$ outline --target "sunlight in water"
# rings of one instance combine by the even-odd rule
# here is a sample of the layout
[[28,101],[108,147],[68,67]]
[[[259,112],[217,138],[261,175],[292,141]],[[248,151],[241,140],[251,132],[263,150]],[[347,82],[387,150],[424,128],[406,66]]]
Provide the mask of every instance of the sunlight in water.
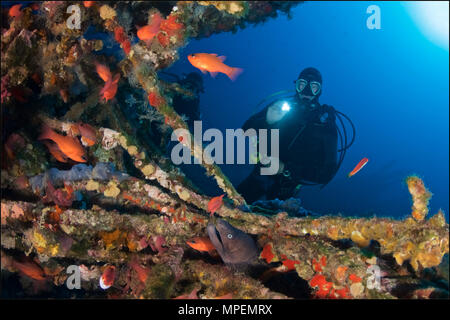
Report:
[[423,34],[431,41],[437,45],[447,50],[449,49],[449,1],[421,1],[419,2],[405,2],[404,4],[413,19]]

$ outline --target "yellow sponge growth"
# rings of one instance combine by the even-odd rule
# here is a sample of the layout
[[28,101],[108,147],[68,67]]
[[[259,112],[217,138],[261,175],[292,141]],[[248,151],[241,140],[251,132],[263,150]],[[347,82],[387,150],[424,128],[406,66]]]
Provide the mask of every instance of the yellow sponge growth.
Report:
[[413,218],[417,221],[423,221],[425,217],[428,213],[428,204],[432,194],[424,185],[423,180],[414,175],[407,177],[406,181],[408,188],[413,200],[412,213]]
[[215,7],[219,10],[221,11],[225,11],[229,13],[235,15],[233,14],[241,15],[245,13],[245,2],[243,1],[198,1],[198,4],[205,6],[213,5]]

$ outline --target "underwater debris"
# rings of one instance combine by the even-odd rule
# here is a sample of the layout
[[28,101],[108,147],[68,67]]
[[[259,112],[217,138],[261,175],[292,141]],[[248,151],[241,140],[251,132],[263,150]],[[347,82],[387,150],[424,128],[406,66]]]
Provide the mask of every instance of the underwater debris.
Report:
[[290,199],[282,200],[277,199],[271,200],[259,200],[254,202],[251,206],[252,212],[260,212],[264,214],[275,214],[283,212],[287,212],[289,216],[296,217],[302,217],[310,215],[314,215],[318,216],[318,214],[315,214],[307,210],[301,206],[301,199],[297,198],[288,198]]

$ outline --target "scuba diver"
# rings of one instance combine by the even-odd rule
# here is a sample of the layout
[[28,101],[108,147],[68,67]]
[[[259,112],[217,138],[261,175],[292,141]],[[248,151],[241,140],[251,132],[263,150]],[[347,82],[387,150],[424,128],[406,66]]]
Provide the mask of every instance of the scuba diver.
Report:
[[[322,76],[318,70],[310,67],[303,70],[295,82],[296,94],[285,99],[279,99],[271,103],[244,123],[242,128],[245,132],[248,128],[259,129],[279,129],[279,172],[274,175],[260,175],[260,161],[256,166],[251,174],[238,186],[237,191],[242,194],[248,203],[261,199],[271,199],[278,198],[282,200],[295,196],[302,185],[320,185],[324,186],[334,177],[342,162],[346,151],[354,141],[355,133],[354,127],[349,118],[329,105],[319,103],[319,98],[322,92]],[[341,116],[345,117],[350,123],[353,129],[353,138],[351,143],[347,145],[347,135]],[[338,119],[343,129],[342,133],[335,120]],[[338,149],[338,137],[342,148]]]

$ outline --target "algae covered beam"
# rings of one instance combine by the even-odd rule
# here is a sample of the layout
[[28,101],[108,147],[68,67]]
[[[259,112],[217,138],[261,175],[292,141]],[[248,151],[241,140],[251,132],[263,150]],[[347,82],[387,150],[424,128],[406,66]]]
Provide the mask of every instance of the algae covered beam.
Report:
[[[165,117],[165,121],[173,130],[182,129],[189,131],[187,124],[168,103],[162,94],[158,84],[158,79],[156,73],[156,65],[160,66],[160,63],[156,63],[153,68],[149,67],[149,58],[154,52],[139,44],[135,44],[127,54],[127,58],[132,62],[134,73],[142,87],[147,92],[150,105],[160,112]],[[207,174],[214,177],[218,185],[236,205],[246,204],[244,198],[236,191],[234,187],[218,166],[211,161],[203,161],[202,164],[206,170]],[[166,20],[172,23],[165,32],[169,35],[180,39],[171,44],[168,42],[169,48],[165,49],[166,46],[161,44],[167,52],[172,45],[172,50],[175,50],[184,43],[185,36],[184,26],[181,22],[176,22],[180,15],[174,11]],[[202,150],[202,146],[194,141],[194,146],[187,145],[187,140],[181,142],[190,149],[192,155],[199,159],[203,158]],[[111,18],[105,18],[105,25],[108,30],[114,31],[121,27],[114,18],[114,14]]]

